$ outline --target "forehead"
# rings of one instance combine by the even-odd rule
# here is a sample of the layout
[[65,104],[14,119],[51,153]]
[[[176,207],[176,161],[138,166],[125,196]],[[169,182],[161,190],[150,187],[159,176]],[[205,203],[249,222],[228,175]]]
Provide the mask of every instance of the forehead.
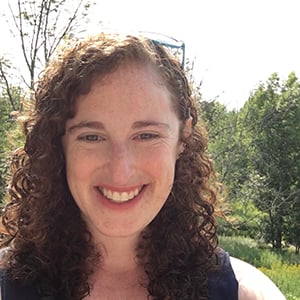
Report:
[[128,80],[132,78],[137,79],[143,80],[150,81],[161,86],[166,86],[166,85],[156,66],[150,63],[146,63],[137,61],[133,61],[125,60],[116,67],[115,70],[107,74],[103,79],[103,83],[108,82],[117,78],[120,78],[124,76],[128,76],[127,78]]
[[177,132],[179,119],[173,108],[170,93],[157,74],[153,69],[142,65],[123,65],[114,72],[105,77],[94,82],[89,93],[79,97],[75,117],[68,121],[68,126],[74,126],[74,124],[91,124],[91,122],[101,122],[105,127],[116,133],[125,131],[133,124],[157,124],[168,124],[172,131]]
[[[121,88],[121,97],[131,97],[130,93],[140,93],[141,97],[148,96],[148,99],[159,97],[161,93],[165,93],[169,99],[169,103],[173,111],[177,111],[176,102],[176,96],[172,92],[172,90],[166,79],[161,75],[157,66],[150,63],[146,63],[137,61],[125,61],[118,66],[114,71],[98,78],[96,77],[91,87],[91,91],[95,90],[95,87],[99,92],[103,91],[113,93],[119,93]],[[114,88],[110,89],[108,88],[114,85]]]
[[83,103],[90,102],[96,105],[105,103],[109,107],[113,106],[112,100],[115,104],[122,105],[127,104],[132,106],[159,105],[158,99],[166,98],[169,106],[173,106],[169,89],[155,68],[149,64],[145,64],[133,62],[127,62],[122,64],[112,72],[104,76],[96,77],[93,81],[90,91],[86,94],[82,95],[78,98],[77,107],[78,108],[82,107]]

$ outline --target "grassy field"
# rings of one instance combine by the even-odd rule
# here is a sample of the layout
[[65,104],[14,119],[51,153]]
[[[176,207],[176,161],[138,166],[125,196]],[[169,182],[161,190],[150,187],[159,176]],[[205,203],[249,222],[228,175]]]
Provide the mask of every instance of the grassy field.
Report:
[[243,237],[220,237],[220,244],[230,255],[241,259],[255,266],[271,278],[276,285],[277,285],[288,300],[300,300],[300,255],[295,255],[291,249],[288,249],[276,252],[266,245],[257,242],[251,239]]

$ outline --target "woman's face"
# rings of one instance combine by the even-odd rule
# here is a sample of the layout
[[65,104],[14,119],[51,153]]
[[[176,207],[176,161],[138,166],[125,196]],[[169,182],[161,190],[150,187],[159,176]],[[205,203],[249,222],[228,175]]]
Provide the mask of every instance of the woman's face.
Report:
[[89,93],[79,97],[75,117],[67,121],[66,133],[63,139],[63,144],[66,160],[67,181],[73,197],[81,211],[82,215],[95,238],[101,241],[101,237],[123,237],[138,234],[153,220],[164,204],[171,190],[174,177],[174,169],[177,156],[182,147],[179,138],[180,122],[172,107],[170,94],[153,69],[149,66],[143,66],[136,64],[124,64],[116,71],[103,79],[94,83]]

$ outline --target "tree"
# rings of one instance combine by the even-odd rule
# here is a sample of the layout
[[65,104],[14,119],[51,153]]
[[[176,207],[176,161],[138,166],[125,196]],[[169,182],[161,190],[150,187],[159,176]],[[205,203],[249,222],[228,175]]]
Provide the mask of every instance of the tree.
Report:
[[[9,70],[11,69],[11,65],[9,61],[4,58],[0,58],[0,88],[1,86],[0,92],[1,90],[3,91],[3,95],[1,96],[6,96],[9,105],[11,110],[15,111],[18,109],[19,105],[19,97],[15,98],[14,92],[16,92],[10,83],[10,74]],[[7,105],[5,104],[6,109]],[[3,102],[3,97],[2,100]]]
[[[16,116],[15,114],[11,112],[11,108],[7,100],[7,96],[5,92],[0,95],[0,199],[2,199],[6,191],[6,180],[8,172],[8,158],[10,154],[11,149],[19,145],[22,140],[20,136],[21,131],[17,128],[18,124],[15,122]],[[17,106],[20,101],[21,92],[20,88],[16,87],[10,87],[11,94]]]
[[255,238],[259,238],[259,229],[264,215],[254,206],[253,201],[252,185],[256,181],[255,176],[251,176],[251,166],[249,160],[249,140],[244,125],[244,115],[236,111],[227,111],[226,107],[215,100],[209,102],[205,101],[201,101],[201,115],[207,125],[209,136],[209,150],[215,163],[215,166],[218,173],[218,179],[223,185],[226,192],[226,204],[225,213],[229,222],[221,222],[219,229],[226,234],[232,234],[236,233],[246,235]]
[[[253,92],[244,107],[239,111],[227,111],[225,106],[215,101],[201,101],[202,116],[207,124],[209,136],[209,149],[215,162],[216,169],[219,174],[219,179],[224,185],[227,191],[227,201],[230,205],[231,212],[230,225],[232,229],[238,229],[239,233],[258,238],[262,237],[266,240],[272,242],[274,248],[281,248],[283,241],[293,244],[299,252],[300,239],[299,235],[300,205],[299,201],[300,191],[299,179],[300,175],[300,127],[300,84],[295,74],[291,73],[286,82],[281,82],[277,74],[273,74],[266,83],[261,83],[257,90]],[[225,230],[228,234],[228,224],[225,224]]]
[[245,105],[244,112],[247,116],[246,122],[250,139],[251,155],[250,160],[253,168],[257,173],[261,179],[259,192],[255,200],[256,206],[262,211],[267,213],[268,217],[266,224],[267,236],[272,243],[274,248],[281,248],[283,239],[289,236],[290,240],[292,236],[289,231],[292,229],[285,225],[288,223],[292,226],[292,220],[296,221],[300,214],[298,202],[299,202],[300,185],[299,181],[300,175],[300,154],[298,149],[300,149],[300,85],[297,78],[294,73],[290,73],[288,81],[281,83],[277,74],[273,74],[265,84],[262,83]]
[[[14,26],[9,26],[12,35],[19,40],[20,48],[20,52],[24,59],[25,67],[28,71],[28,75],[21,75],[22,80],[30,91],[33,92],[37,74],[47,63],[55,51],[62,41],[74,33],[78,25],[77,21],[79,16],[81,16],[80,20],[86,20],[88,23],[87,15],[88,11],[92,4],[88,1],[80,0],[76,1],[70,0],[18,0],[15,8],[9,3],[9,8]],[[9,82],[9,76],[5,69],[6,64],[2,62],[0,71],[3,80]],[[6,84],[7,92],[9,89],[10,84]]]
[[20,50],[20,56],[24,58],[25,65],[28,75],[22,72],[21,73],[22,82],[26,84],[24,88],[16,87],[16,81],[14,76],[16,72],[12,62],[5,58],[0,56],[0,165],[0,197],[4,195],[5,180],[7,173],[7,162],[9,151],[22,142],[21,132],[18,128],[15,116],[26,113],[26,108],[31,108],[31,96],[34,89],[35,81],[38,73],[47,63],[61,42],[76,32],[78,24],[77,22],[80,15],[81,29],[83,20],[88,22],[87,15],[88,11],[92,5],[90,1],[84,0],[19,0],[13,2],[15,6],[10,1],[9,8],[11,16],[8,26],[12,35],[19,40]]

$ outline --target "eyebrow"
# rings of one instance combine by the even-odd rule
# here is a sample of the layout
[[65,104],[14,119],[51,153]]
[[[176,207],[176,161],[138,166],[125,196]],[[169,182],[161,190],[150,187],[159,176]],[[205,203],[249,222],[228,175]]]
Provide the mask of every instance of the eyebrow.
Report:
[[170,129],[170,128],[169,124],[161,122],[151,120],[147,121],[149,120],[145,121],[138,121],[134,122],[134,123],[132,127],[134,129],[139,129],[147,127],[155,126],[156,127],[161,127],[166,129]]
[[[77,129],[83,128],[87,128],[100,130],[104,130],[106,128],[105,127],[103,123],[99,121],[82,121],[70,127],[66,130],[69,132],[71,132]],[[161,122],[149,120],[146,121],[138,121],[134,122],[132,128],[135,129],[139,129],[152,126],[165,128],[165,129],[169,130],[170,128],[169,124]]]
[[105,127],[103,123],[98,121],[82,121],[74,125],[69,127],[67,130],[69,132],[71,132],[75,130],[75,129],[86,128],[102,130],[106,128]]

